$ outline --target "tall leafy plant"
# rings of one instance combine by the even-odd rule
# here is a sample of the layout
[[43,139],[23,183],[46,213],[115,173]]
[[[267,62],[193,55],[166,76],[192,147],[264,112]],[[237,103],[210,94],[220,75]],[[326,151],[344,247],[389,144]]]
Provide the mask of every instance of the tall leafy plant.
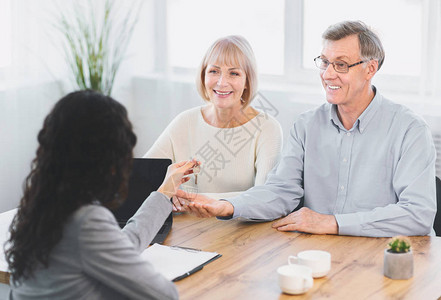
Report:
[[79,89],[93,89],[107,95],[111,94],[115,78],[125,54],[141,9],[141,2],[130,1],[132,8],[121,8],[122,0],[114,0],[86,1],[76,0],[71,3],[73,10],[68,14],[69,9],[63,8],[59,13],[59,17],[56,26],[61,34],[63,41],[64,52],[75,82]]

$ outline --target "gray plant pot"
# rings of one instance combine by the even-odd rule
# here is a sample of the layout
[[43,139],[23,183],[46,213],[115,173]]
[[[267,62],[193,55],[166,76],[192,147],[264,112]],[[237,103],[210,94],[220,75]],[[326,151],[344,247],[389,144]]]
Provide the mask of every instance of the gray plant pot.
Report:
[[398,253],[388,252],[389,249],[385,249],[384,254],[384,276],[393,279],[410,279],[413,275],[413,254],[411,249],[409,252],[403,253]]

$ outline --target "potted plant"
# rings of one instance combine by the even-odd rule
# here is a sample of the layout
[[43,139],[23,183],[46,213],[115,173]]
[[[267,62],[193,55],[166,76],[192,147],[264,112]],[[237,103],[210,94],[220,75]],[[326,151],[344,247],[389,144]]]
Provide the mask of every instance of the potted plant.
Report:
[[393,279],[410,279],[413,275],[413,254],[411,248],[410,240],[406,237],[402,236],[395,236],[388,244],[389,248],[384,250],[384,276]]
[[115,0],[87,1],[80,1],[66,2],[66,5],[72,4],[72,9],[60,8],[58,21],[55,25],[61,34],[64,51],[76,87],[82,89],[92,89],[107,95],[111,94],[115,77],[118,71],[134,29],[142,3],[135,0],[129,1],[122,8],[122,1],[117,4]]

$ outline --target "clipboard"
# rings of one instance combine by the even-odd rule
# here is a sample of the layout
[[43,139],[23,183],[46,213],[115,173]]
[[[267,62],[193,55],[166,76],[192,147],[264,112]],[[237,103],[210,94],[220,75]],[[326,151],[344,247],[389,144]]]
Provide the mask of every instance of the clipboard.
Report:
[[175,246],[167,246],[158,244],[154,244],[142,252],[141,256],[153,265],[156,270],[169,280],[175,282],[185,278],[203,269],[204,266],[221,257],[221,254],[214,252],[208,252],[197,249]]

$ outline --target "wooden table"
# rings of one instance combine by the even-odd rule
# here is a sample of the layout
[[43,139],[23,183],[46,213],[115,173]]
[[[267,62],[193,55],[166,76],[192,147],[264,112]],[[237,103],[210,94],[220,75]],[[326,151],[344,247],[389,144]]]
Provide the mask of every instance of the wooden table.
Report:
[[[414,256],[414,277],[408,280],[392,280],[383,276],[383,253],[389,238],[367,238],[361,237],[314,235],[291,232],[279,232],[271,228],[271,223],[257,223],[241,222],[236,220],[220,221],[214,218],[200,219],[186,214],[175,216],[172,230],[164,244],[191,247],[223,254],[221,258],[207,265],[200,271],[176,283],[181,299],[289,299],[438,299],[441,295],[441,237],[411,237]],[[332,256],[332,265],[330,273],[324,278],[314,279],[313,288],[303,295],[292,296],[282,293],[278,286],[276,268],[287,263],[287,257],[308,249],[328,250]]]
[[[174,216],[173,228],[164,244],[191,247],[221,253],[222,257],[207,265],[200,271],[176,283],[181,299],[250,299],[254,300],[289,299],[438,299],[441,295],[441,237],[411,237],[414,256],[414,277],[408,280],[390,280],[382,275],[383,253],[389,239],[339,236],[328,236],[279,232],[271,228],[271,223],[247,223],[236,220],[220,221],[214,218],[201,219],[185,214]],[[276,269],[280,266],[286,264],[288,256],[309,249],[317,249],[329,251],[332,256],[332,265],[330,273],[325,278],[315,279],[313,288],[303,295],[293,296],[282,293],[278,286]],[[0,282],[8,284],[10,275],[6,272],[0,270]]]

